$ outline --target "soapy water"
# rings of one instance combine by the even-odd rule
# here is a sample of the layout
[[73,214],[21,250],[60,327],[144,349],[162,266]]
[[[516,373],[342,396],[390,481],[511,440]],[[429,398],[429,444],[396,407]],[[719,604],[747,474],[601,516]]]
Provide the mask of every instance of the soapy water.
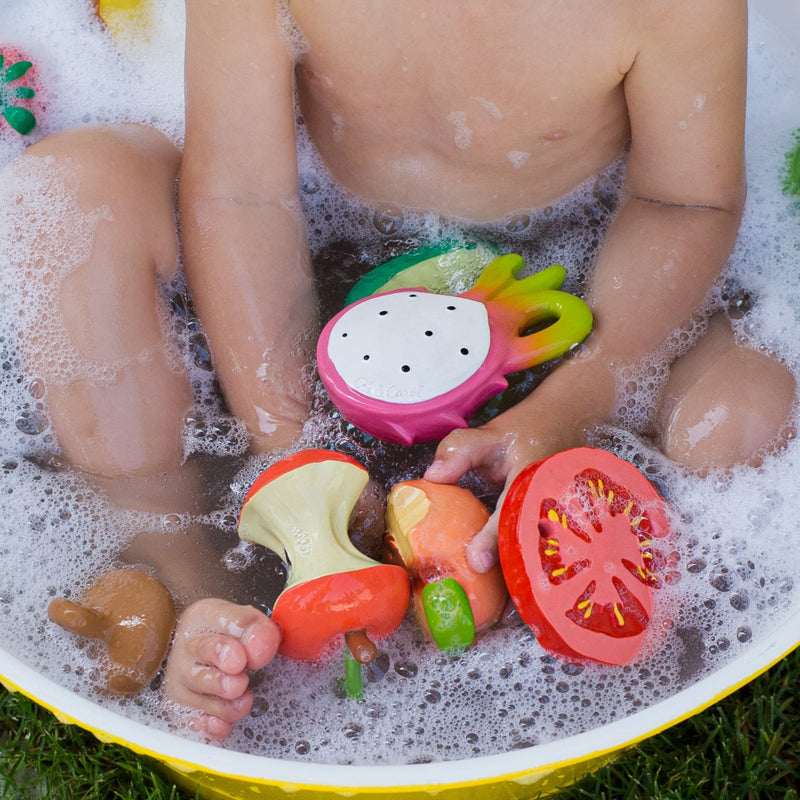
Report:
[[[648,476],[672,504],[675,531],[644,656],[624,669],[573,663],[548,655],[514,613],[459,657],[438,653],[411,620],[381,645],[378,660],[366,670],[366,700],[360,704],[340,696],[341,658],[318,665],[295,664],[279,658],[255,677],[256,707],[224,746],[275,757],[333,763],[413,763],[464,758],[531,746],[595,728],[665,699],[747,652],[799,603],[794,524],[798,512],[794,476],[800,473],[800,451],[794,438],[757,468],[695,479],[674,468],[647,444],[648,409],[665,377],[667,359],[688,346],[694,332],[679,333],[662,356],[618,376],[626,392],[619,409],[619,425],[596,432],[596,443],[630,460]],[[10,268],[28,244],[15,216],[15,175],[5,172],[0,220],[0,282],[4,299],[0,321],[0,465],[2,481],[0,624],[6,649],[65,687],[155,727],[178,731],[174,710],[162,699],[157,680],[134,699],[101,696],[98,651],[46,621],[46,605],[54,595],[76,595],[96,573],[115,564],[118,554],[138,531],[182,531],[186,518],[114,509],[86,479],[63,466],[46,410],[46,379],[26,372],[20,356],[19,313],[24,312],[23,335],[52,351],[52,373],[67,377],[83,370],[102,380],[97,367],[77,358],[57,329],[36,308],[81,258],[97,219],[82,212],[46,167],[38,177],[52,189],[45,212],[55,225],[86,232],[82,237],[62,237],[66,247],[47,264],[33,265],[26,286],[19,286]],[[444,239],[522,253],[533,271],[560,261],[568,270],[567,290],[580,291],[619,196],[622,164],[616,163],[553,208],[516,214],[498,223],[465,229],[438,217],[410,214],[396,207],[366,208],[331,182],[303,133],[300,120],[300,184],[326,318],[338,310],[350,286],[371,266],[422,244]],[[754,14],[751,23],[748,149],[750,191],[738,246],[711,302],[727,311],[738,334],[753,346],[777,356],[800,376],[800,278],[800,212],[780,191],[785,158],[800,118],[800,59],[767,23]],[[47,88],[47,103],[36,137],[74,124],[132,119],[156,125],[179,143],[182,132],[182,3],[166,2],[150,42],[113,44],[94,19],[88,1],[7,0],[0,13],[2,35],[35,59]],[[236,543],[236,518],[245,492],[264,462],[248,458],[245,431],[221,406],[201,329],[179,278],[164,288],[165,323],[175,336],[175,355],[190,371],[198,399],[184,427],[186,455],[220,463],[215,510],[200,520],[219,534],[223,565],[236,574],[258,573],[269,587],[260,600],[267,607],[280,587],[281,566],[253,546]],[[434,446],[387,446],[351,429],[318,391],[305,436],[306,446],[332,446],[357,458],[384,485],[421,474]],[[533,389],[547,367],[515,376],[508,403]],[[20,137],[0,136],[0,163],[8,164],[23,147]],[[469,487],[488,500],[492,492],[474,479]]]

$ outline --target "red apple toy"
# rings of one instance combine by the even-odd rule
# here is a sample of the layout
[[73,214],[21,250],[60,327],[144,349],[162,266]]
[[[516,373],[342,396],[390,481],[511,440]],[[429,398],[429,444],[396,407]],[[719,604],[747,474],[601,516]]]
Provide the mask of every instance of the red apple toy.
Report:
[[283,556],[289,567],[288,582],[273,607],[272,618],[281,626],[282,638],[279,652],[292,659],[310,661],[320,659],[345,640],[358,663],[367,663],[375,658],[373,641],[388,636],[400,625],[410,602],[409,577],[402,567],[380,563],[364,555],[353,546],[348,535],[348,524],[357,502],[368,481],[367,471],[357,462],[335,451],[311,449],[300,451],[277,462],[259,476],[245,498],[239,521],[239,538],[261,544]]

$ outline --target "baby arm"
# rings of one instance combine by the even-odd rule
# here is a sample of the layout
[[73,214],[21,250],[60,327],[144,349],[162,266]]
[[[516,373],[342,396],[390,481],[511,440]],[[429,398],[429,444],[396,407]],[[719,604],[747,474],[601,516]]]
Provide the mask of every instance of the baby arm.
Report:
[[192,0],[186,4],[186,139],[179,189],[179,203],[187,279],[208,339],[215,368],[230,409],[247,424],[256,451],[286,446],[296,439],[306,416],[309,390],[308,374],[316,325],[316,303],[303,220],[297,190],[297,170],[291,54],[280,33],[276,4],[260,0]]
[[[262,0],[189,0],[186,4],[186,139],[177,194],[188,285],[208,339],[217,375],[230,410],[246,423],[256,451],[287,447],[298,437],[307,413],[308,389],[307,365],[312,363],[311,348],[316,326],[316,303],[298,193],[291,56],[280,34],[275,3]],[[166,668],[166,689],[171,700],[194,710],[190,725],[211,738],[222,739],[249,712],[254,698],[248,688],[248,672],[262,668],[274,657],[281,636],[278,627],[260,610],[210,597],[196,601],[182,612]],[[213,592],[205,582],[200,589]]]
[[[579,355],[564,362],[524,401],[480,429],[457,431],[443,440],[425,477],[444,482],[454,481],[471,468],[482,472],[491,480],[506,487],[524,465],[584,441],[586,431],[610,419],[617,403],[616,372],[625,364],[634,364],[660,347],[668,336],[697,312],[734,246],[745,194],[743,144],[746,73],[746,6],[743,0],[716,0],[702,5],[683,0],[666,5],[648,24],[624,81],[632,134],[626,177],[626,195],[598,256],[588,298],[595,317],[594,331]],[[496,558],[496,514],[470,545],[469,556],[474,568],[484,571]]]

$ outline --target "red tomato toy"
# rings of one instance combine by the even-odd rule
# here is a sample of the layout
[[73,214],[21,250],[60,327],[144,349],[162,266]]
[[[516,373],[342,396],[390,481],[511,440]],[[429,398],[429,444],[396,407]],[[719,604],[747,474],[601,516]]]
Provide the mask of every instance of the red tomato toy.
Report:
[[665,560],[654,544],[669,533],[667,507],[648,480],[630,463],[606,451],[590,448],[566,450],[525,468],[512,483],[501,510],[499,526],[499,551],[502,568],[513,602],[544,648],[563,656],[619,665],[630,662],[641,649],[653,610],[653,591],[662,584],[659,575]]

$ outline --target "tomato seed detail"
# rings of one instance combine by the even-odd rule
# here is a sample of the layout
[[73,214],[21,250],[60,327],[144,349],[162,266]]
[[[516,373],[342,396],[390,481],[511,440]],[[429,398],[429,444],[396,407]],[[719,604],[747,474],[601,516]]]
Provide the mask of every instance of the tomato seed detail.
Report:
[[[617,637],[635,636],[642,632],[648,623],[648,615],[631,589],[617,576],[601,578],[602,562],[587,550],[597,538],[597,545],[605,537],[614,537],[606,543],[619,542],[619,549],[612,549],[613,556],[605,555],[604,559],[613,559],[640,584],[655,588],[662,584],[658,572],[663,558],[653,548],[652,527],[646,512],[624,486],[619,486],[593,469],[575,476],[572,493],[560,500],[552,497],[543,499],[540,507],[539,552],[543,571],[555,590],[586,570],[589,578],[565,616],[579,626]],[[625,544],[625,529],[634,538],[630,545]],[[625,520],[622,528],[614,519]]]

